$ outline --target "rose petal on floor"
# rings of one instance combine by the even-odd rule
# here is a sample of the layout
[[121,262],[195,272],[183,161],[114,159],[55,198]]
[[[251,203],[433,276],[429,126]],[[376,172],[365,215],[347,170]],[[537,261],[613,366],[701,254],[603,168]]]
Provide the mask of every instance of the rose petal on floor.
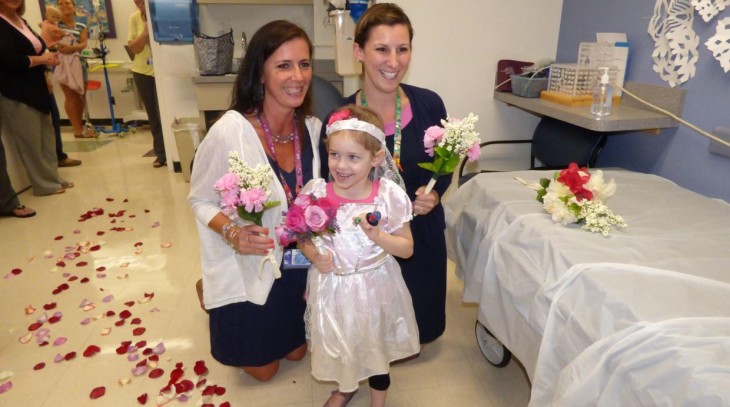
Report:
[[93,399],[97,399],[104,396],[105,394],[105,388],[104,386],[100,386],[93,389],[90,394],[90,398]]

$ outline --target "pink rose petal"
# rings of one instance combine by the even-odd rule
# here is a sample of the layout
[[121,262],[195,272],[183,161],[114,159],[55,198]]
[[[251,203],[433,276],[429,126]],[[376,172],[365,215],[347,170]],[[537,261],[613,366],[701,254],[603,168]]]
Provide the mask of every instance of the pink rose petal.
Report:
[[0,385],[0,394],[4,393],[12,389],[13,384],[12,381],[7,381],[1,384]]
[[64,356],[60,355],[62,354],[57,354],[54,358],[54,362],[57,363],[58,363],[64,360]]
[[65,337],[59,337],[55,339],[53,343],[53,346],[59,346],[64,344],[67,342],[67,338]]

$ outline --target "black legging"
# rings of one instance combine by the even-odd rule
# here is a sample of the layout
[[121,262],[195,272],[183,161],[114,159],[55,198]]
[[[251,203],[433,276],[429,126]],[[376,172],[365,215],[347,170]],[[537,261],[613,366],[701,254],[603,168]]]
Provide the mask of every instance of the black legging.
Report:
[[369,385],[372,389],[380,391],[385,391],[389,388],[390,384],[390,377],[388,373],[384,374],[371,376],[368,380]]

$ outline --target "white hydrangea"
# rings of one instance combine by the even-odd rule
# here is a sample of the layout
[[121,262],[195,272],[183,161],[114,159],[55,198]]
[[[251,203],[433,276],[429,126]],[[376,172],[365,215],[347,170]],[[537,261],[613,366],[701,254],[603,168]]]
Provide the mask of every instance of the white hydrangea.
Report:
[[479,120],[478,115],[474,115],[473,113],[469,113],[467,117],[460,120],[456,120],[449,117],[445,120],[440,120],[444,129],[444,136],[437,145],[445,148],[449,151],[453,151],[457,154],[463,156],[472,145],[481,141],[479,134],[475,129],[475,123]]

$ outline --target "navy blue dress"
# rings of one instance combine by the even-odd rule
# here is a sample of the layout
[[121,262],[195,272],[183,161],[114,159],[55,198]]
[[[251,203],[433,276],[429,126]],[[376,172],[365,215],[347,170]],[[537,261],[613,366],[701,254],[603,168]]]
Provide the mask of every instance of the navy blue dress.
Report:
[[[305,336],[304,315],[306,304],[304,298],[307,276],[307,268],[282,270],[282,277],[275,280],[265,304],[259,305],[249,302],[238,302],[209,310],[209,321],[211,344],[211,354],[216,360],[224,365],[254,367],[266,365],[282,358],[306,342]],[[302,140],[302,168],[304,184],[313,178],[313,154],[310,140],[307,138]],[[282,171],[283,177],[296,198],[296,171],[288,172]],[[278,164],[269,157],[269,161],[278,179]],[[274,235],[274,231],[270,231],[270,236]],[[297,247],[295,242],[291,247]]]
[[[414,255],[408,259],[396,258],[401,267],[403,276],[412,297],[420,338],[422,344],[433,341],[443,334],[446,324],[446,273],[447,259],[444,229],[445,229],[444,207],[439,203],[429,214],[416,216],[411,222],[411,228],[414,241]],[[426,153],[423,141],[425,130],[434,125],[441,126],[440,119],[446,119],[447,112],[442,99],[434,91],[405,84],[400,85],[409,99],[413,115],[412,119],[401,131],[401,163],[403,170],[401,174],[406,186],[406,191],[411,200],[415,200],[415,191],[429,182],[433,173],[417,166],[422,162],[432,162],[433,158]],[[449,185],[451,177],[447,175],[439,178],[433,189],[442,197]],[[320,152],[322,159],[322,175],[326,178],[328,174],[326,155],[322,141]],[[393,152],[394,139],[391,134],[386,136],[386,144],[389,150]],[[356,93],[345,99],[344,104],[354,104],[356,100]],[[320,141],[325,139],[325,126],[323,126]]]

